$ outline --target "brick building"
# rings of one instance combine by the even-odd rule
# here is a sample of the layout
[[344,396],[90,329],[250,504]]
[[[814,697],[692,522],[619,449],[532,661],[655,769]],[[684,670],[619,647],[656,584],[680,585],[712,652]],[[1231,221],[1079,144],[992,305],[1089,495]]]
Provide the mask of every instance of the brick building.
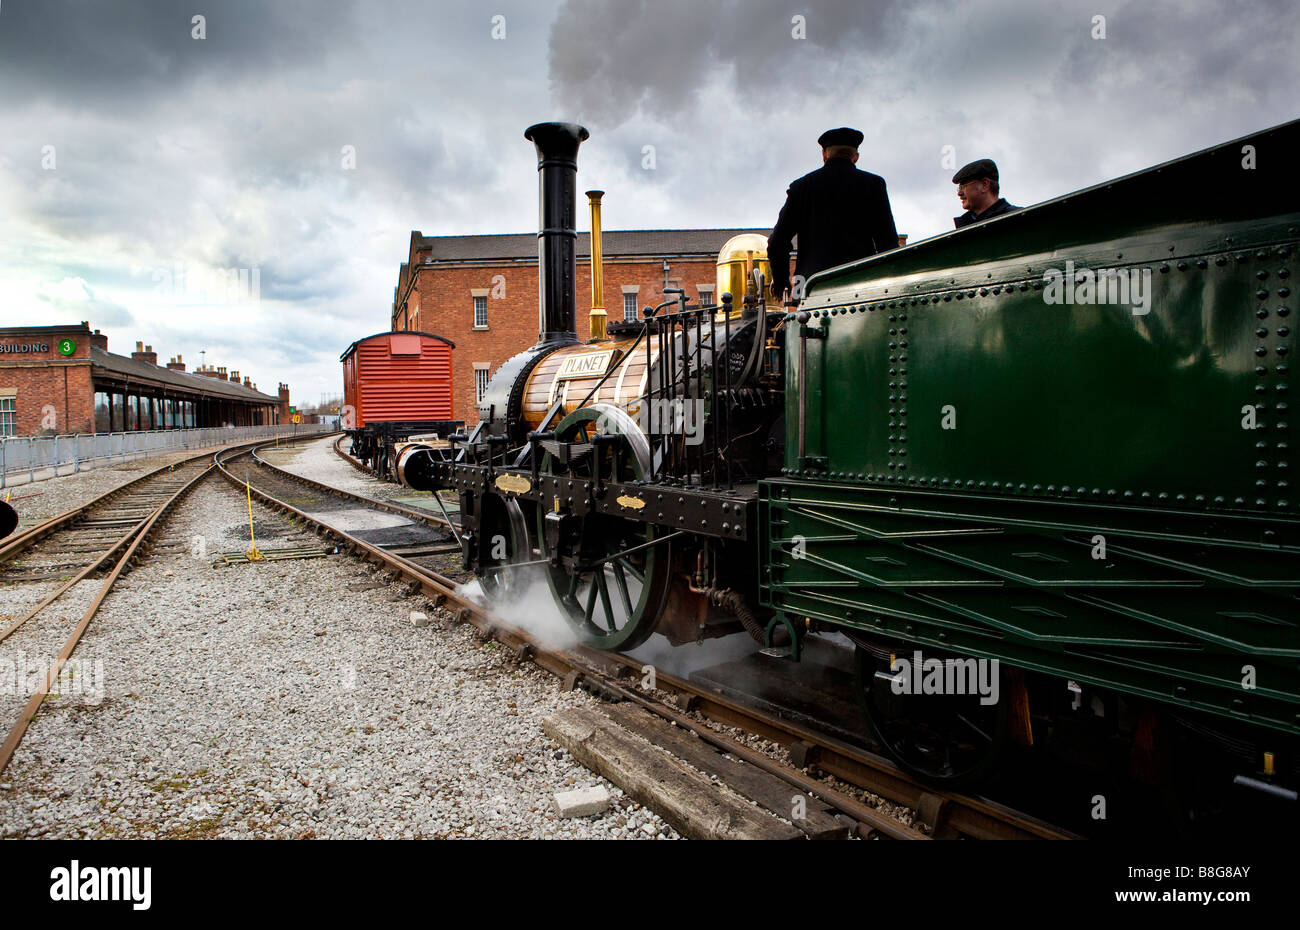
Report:
[[0,328],[0,435],[32,435],[224,426],[262,425],[286,422],[289,388],[281,383],[278,396],[263,395],[247,375],[208,366],[189,373],[180,355],[160,366],[154,348],[138,342],[130,357],[109,353],[107,337],[84,322],[77,325]]
[[[477,420],[477,401],[492,372],[508,358],[536,342],[538,335],[538,257],[536,233],[464,236],[425,236],[413,230],[407,262],[401,265],[391,313],[391,329],[432,332],[453,342],[454,416],[472,426]],[[605,230],[602,235],[605,308],[610,322],[634,317],[643,306],[662,304],[664,286],[684,288],[690,301],[715,302],[716,257],[729,238],[740,233],[768,234],[769,229]],[[587,334],[587,315],[591,305],[590,240],[588,232],[577,233],[577,319],[580,338]]]

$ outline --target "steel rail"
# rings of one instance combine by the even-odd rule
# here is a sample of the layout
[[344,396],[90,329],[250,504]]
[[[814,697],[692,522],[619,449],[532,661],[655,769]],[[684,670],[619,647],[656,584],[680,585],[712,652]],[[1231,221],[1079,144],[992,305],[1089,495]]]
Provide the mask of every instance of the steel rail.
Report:
[[[214,457],[214,463],[204,468],[172,494],[146,518],[135,525],[128,535],[134,538],[120,557],[55,659],[41,684],[31,697],[0,748],[0,773],[4,770],[58,678],[59,673],[70,658],[82,636],[127,565],[131,563],[161,518],[184,496],[212,471],[217,453],[210,452],[196,458]],[[192,458],[186,460],[185,465],[193,465]]]
[[[28,532],[0,547],[0,561],[27,549],[59,531],[76,531],[78,522],[92,511],[108,506],[124,494],[139,490],[156,479],[199,461],[214,458],[214,452],[210,449],[171,464],[160,467],[127,482],[78,507],[73,508],[32,527]],[[70,589],[97,570],[135,536],[148,518],[144,517],[111,544],[96,555],[72,577],[0,632],[1,643]],[[264,441],[260,439],[230,447],[234,449],[248,448]]]
[[360,461],[348,453],[342,450],[341,443],[348,438],[346,432],[338,437],[332,445],[336,454],[351,465],[357,470],[370,477],[375,477],[371,470]]
[[[267,445],[264,441],[253,450],[252,456],[258,464],[274,470],[281,476],[319,491],[335,496],[360,500],[375,508],[422,522],[428,525],[452,528],[450,522],[438,515],[431,512],[346,491],[287,470],[268,462],[257,454]],[[336,452],[338,442],[347,436],[343,436],[335,442]],[[369,471],[365,470],[366,475],[370,475]]]
[[[574,686],[581,685],[602,696],[632,701],[663,718],[692,730],[712,745],[760,767],[813,794],[858,822],[860,835],[924,839],[928,836],[827,787],[799,770],[769,758],[650,697],[624,688],[603,666],[610,662],[639,674],[640,664],[625,656],[582,647],[572,652],[552,649],[456,592],[457,583],[434,571],[335,528],[250,484],[253,494],[268,505],[341,541],[349,553],[388,567],[416,584],[436,607],[456,605],[455,621],[470,623],[483,637],[493,639]],[[819,732],[726,699],[666,673],[656,672],[656,688],[686,696],[687,708],[721,724],[738,727],[795,749],[797,765],[811,765],[850,784],[914,809],[937,837],[963,835],[975,838],[1074,839],[1078,836],[987,799],[940,791],[913,780],[887,760]],[[218,459],[217,466],[232,484],[244,483]],[[257,448],[251,453],[261,466],[281,475],[290,474],[256,456]],[[368,505],[377,504],[372,499],[332,489],[336,493]]]

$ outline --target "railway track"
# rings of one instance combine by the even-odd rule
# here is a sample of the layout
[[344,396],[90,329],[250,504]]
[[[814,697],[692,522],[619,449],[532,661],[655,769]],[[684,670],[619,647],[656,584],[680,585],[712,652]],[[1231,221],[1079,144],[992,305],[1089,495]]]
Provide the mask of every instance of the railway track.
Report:
[[[427,527],[447,529],[446,522],[431,514],[353,494],[292,474],[261,459],[256,450],[240,454],[255,465],[247,479],[253,495],[271,507],[337,541],[344,550],[406,580],[413,594],[418,590],[436,606],[450,610],[457,622],[471,624],[482,637],[492,639],[564,680],[568,686],[584,688],[609,700],[632,704],[697,736],[715,749],[758,768],[815,797],[853,822],[856,834],[864,838],[917,839],[969,837],[979,839],[1072,839],[1078,837],[1034,817],[985,798],[938,791],[915,781],[884,758],[829,735],[718,695],[676,676],[657,671],[655,693],[642,692],[633,682],[641,676],[641,663],[626,656],[580,647],[569,650],[552,649],[458,592],[459,583],[433,566],[429,557],[407,555],[372,532],[354,532],[330,522],[330,509],[312,509],[335,498],[352,506],[332,511],[344,514],[359,507],[401,515]],[[904,824],[831,787],[811,772],[826,775],[912,809],[929,833]],[[787,748],[793,765],[784,764],[707,725],[701,719],[766,738]],[[231,484],[244,485],[236,456],[218,462],[218,468]],[[303,500],[303,488],[313,493]]]
[[[93,500],[32,527],[0,545],[0,572],[7,583],[63,581],[40,601],[0,629],[0,643],[10,638],[34,619],[43,615],[78,584],[97,572],[106,572],[105,578],[65,640],[0,746],[0,772],[6,767],[46,697],[51,692],[85,632],[119,577],[144,555],[161,520],[215,467],[215,454],[207,452],[155,470]],[[56,622],[42,616],[45,628]]]
[[337,438],[332,445],[334,452],[341,458],[357,470],[366,475],[373,478],[374,476],[370,469],[363,463],[347,452],[342,449],[342,444],[348,437],[344,434]]
[[344,530],[357,537],[374,543],[392,553],[420,562],[459,551],[453,517],[348,492],[277,467],[257,454],[259,448],[224,456],[220,464],[228,477],[237,482],[257,476],[254,491],[260,490],[313,516],[320,518],[319,522]]

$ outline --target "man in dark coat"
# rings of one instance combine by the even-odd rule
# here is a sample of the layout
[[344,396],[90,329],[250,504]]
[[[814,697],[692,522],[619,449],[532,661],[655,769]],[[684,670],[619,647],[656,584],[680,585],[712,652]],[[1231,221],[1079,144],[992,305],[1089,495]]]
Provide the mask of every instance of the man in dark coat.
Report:
[[787,198],[767,244],[772,270],[771,292],[779,300],[789,286],[789,258],[792,238],[797,237],[796,281],[792,296],[796,301],[802,297],[803,283],[816,272],[898,247],[898,237],[883,177],[855,168],[863,133],[855,129],[841,128],[825,132],[817,139],[822,148],[823,167],[790,183]]
[[955,227],[959,229],[968,225],[1022,209],[1012,205],[999,196],[999,178],[997,166],[991,159],[980,159],[961,168],[952,178],[952,182],[958,185],[957,193],[962,206],[967,211],[954,219]]

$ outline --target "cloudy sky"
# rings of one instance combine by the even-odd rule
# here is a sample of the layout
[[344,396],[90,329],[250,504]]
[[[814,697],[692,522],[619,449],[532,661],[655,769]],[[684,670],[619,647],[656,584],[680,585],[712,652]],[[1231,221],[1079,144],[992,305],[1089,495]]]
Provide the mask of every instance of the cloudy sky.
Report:
[[[536,162],[523,128],[550,118],[582,122],[593,134],[580,153],[580,189],[603,188],[607,229],[772,225],[789,181],[820,164],[815,138],[825,128],[848,124],[867,133],[859,165],[886,177],[898,226],[914,240],[946,231],[959,210],[943,154],[950,145],[959,164],[987,155],[999,162],[1004,196],[1021,205],[1042,200],[1300,116],[1300,30],[1291,0],[1239,4],[1184,0],[907,0],[466,0],[454,3],[402,0],[0,0],[0,326],[91,321],[124,354],[137,338],[194,366],[200,357],[251,376],[265,390],[286,379],[302,403],[342,389],[337,356],[354,338],[386,329],[396,274],[413,228],[431,234],[518,232],[536,229]],[[256,271],[259,300],[212,275],[223,268]]]

